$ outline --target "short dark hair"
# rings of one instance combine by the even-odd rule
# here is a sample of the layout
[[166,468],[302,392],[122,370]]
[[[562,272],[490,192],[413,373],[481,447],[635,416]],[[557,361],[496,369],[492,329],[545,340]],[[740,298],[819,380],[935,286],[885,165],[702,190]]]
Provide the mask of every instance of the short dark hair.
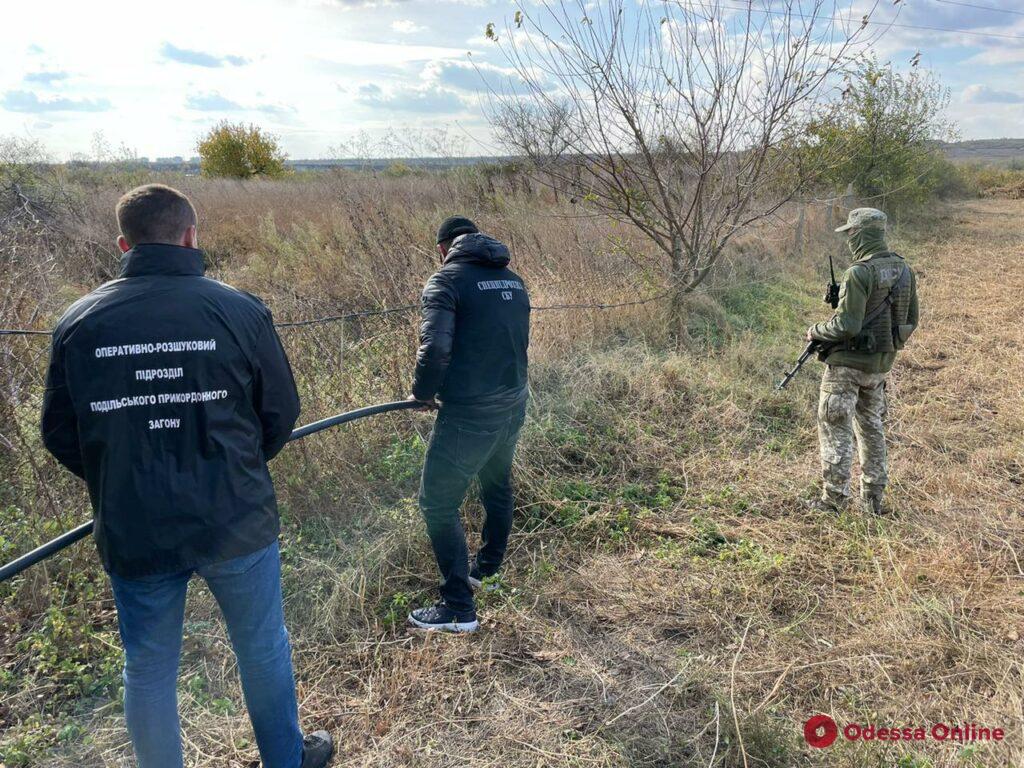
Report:
[[171,187],[161,184],[146,184],[131,190],[122,196],[116,205],[116,215],[120,232],[131,247],[141,243],[166,243],[177,244],[187,229],[197,223],[196,211],[188,197]]

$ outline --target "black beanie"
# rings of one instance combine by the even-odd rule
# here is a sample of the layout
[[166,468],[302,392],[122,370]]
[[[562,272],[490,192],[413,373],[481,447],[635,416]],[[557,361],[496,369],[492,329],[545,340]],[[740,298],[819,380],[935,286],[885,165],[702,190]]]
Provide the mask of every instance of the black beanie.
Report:
[[437,233],[437,243],[439,244],[452,239],[460,235],[479,232],[479,228],[469,219],[464,217],[454,216],[446,219],[440,226]]

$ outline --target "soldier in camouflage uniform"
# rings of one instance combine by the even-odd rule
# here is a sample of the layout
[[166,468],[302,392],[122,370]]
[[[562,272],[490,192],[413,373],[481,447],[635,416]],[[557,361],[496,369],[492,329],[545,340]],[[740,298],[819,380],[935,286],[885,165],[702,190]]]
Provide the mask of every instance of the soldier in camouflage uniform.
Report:
[[844,507],[850,499],[850,474],[856,438],[862,470],[861,502],[865,510],[876,513],[885,511],[883,499],[887,480],[887,455],[884,428],[886,412],[886,380],[897,354],[917,326],[919,310],[915,275],[903,258],[888,249],[885,237],[886,214],[874,208],[859,208],[850,212],[847,223],[835,231],[847,233],[854,261],[843,277],[836,312],[829,321],[812,326],[807,333],[808,340],[818,340],[827,346],[820,355],[827,365],[820,388],[818,423],[824,489],[817,507],[835,510]]

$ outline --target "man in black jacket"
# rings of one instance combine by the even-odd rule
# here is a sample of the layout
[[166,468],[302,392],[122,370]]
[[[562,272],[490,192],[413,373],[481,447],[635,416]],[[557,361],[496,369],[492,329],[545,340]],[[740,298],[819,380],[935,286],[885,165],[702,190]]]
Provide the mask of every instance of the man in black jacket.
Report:
[[[472,220],[455,216],[442,223],[436,236],[443,267],[428,280],[422,296],[422,319],[412,399],[439,410],[428,448],[422,476],[419,501],[442,578],[441,599],[436,605],[411,612],[409,622],[422,629],[462,632],[475,631],[478,626],[472,589],[498,572],[504,557],[512,522],[513,500],[510,479],[513,458],[526,407],[530,301],[522,279],[507,267],[511,257],[505,245],[479,232]],[[480,549],[471,567],[459,509],[473,477],[479,480],[481,501],[486,512]]]
[[176,687],[187,584],[193,572],[205,579],[225,616],[264,767],[305,768],[327,765],[332,751],[330,736],[322,730],[303,739],[299,726],[289,640],[283,621],[278,544],[279,518],[267,464],[284,446],[299,414],[299,402],[290,367],[266,307],[256,297],[204,277],[204,255],[196,247],[196,213],[186,196],[164,185],[147,185],[128,192],[118,203],[119,247],[123,254],[121,278],[107,283],[73,304],[54,330],[42,415],[42,441],[57,460],[87,483],[95,518],[95,540],[104,567],[110,576],[125,653],[125,718],[140,768],[182,768]]

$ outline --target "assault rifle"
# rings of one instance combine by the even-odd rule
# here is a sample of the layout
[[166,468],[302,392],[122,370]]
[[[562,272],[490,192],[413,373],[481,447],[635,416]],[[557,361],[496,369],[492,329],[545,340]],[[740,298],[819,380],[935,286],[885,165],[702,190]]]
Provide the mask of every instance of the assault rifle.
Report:
[[[817,340],[812,340],[807,345],[797,360],[795,365],[776,386],[777,391],[784,389],[797,374],[805,363],[813,355],[826,350],[830,345]],[[824,300],[833,310],[837,309],[839,301],[840,286],[835,277],[833,257],[829,253],[830,280],[825,291]]]
[[828,346],[823,342],[816,340],[812,340],[807,345],[799,357],[794,367],[786,373],[784,377],[776,386],[777,391],[784,389],[797,374],[808,359],[813,355]]

